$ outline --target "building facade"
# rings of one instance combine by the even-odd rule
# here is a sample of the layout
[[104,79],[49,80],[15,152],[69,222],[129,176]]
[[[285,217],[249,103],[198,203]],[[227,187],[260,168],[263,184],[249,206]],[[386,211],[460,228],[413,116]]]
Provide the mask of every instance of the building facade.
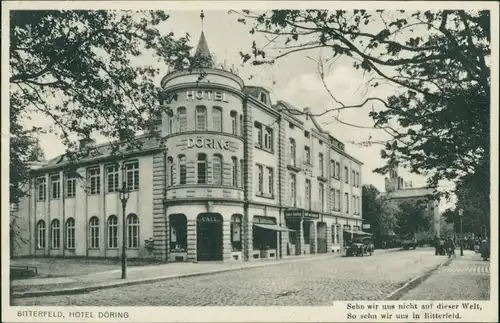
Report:
[[[146,135],[138,139],[143,141],[143,149],[127,151],[118,166],[112,159],[107,145],[96,146],[100,153],[80,161],[76,172],[81,176],[74,176],[65,169],[64,155],[32,170],[31,195],[18,205],[17,220],[25,229],[19,235],[25,243],[17,243],[17,254],[44,256],[118,257],[122,246],[122,231],[125,226],[127,254],[129,258],[154,258],[166,261],[237,261],[289,257],[316,253],[341,252],[344,233],[361,229],[362,220],[361,203],[362,163],[346,153],[344,144],[322,129],[307,109],[299,110],[284,101],[272,103],[269,92],[264,88],[245,85],[241,78],[233,73],[215,66],[209,53],[203,32],[195,56],[203,59],[204,80],[200,82],[198,71],[171,71],[161,81],[161,87],[175,99],[163,104],[166,110],[158,124],[166,146]],[[126,224],[122,223],[121,208],[118,190],[124,182],[131,191],[126,210]]]

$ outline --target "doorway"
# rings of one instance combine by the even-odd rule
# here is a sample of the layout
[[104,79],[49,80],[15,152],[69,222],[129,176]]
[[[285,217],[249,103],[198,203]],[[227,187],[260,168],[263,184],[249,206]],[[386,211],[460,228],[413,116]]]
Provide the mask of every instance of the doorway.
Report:
[[317,252],[320,253],[327,253],[327,234],[326,230],[327,226],[325,222],[318,222],[317,225]]
[[200,213],[197,218],[197,261],[223,261],[223,228],[222,226],[223,220],[221,215],[217,213]]

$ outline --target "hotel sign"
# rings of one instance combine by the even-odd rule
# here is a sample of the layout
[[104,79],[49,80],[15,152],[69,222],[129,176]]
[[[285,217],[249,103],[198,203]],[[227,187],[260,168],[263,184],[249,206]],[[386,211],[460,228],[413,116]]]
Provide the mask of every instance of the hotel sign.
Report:
[[186,99],[187,101],[192,100],[203,100],[216,101],[228,103],[229,102],[226,97],[226,92],[207,90],[189,90],[187,91],[186,92]]
[[187,148],[205,148],[214,149],[229,150],[230,146],[230,141],[223,139],[206,138],[202,138],[198,137],[199,138],[188,138],[187,141]]

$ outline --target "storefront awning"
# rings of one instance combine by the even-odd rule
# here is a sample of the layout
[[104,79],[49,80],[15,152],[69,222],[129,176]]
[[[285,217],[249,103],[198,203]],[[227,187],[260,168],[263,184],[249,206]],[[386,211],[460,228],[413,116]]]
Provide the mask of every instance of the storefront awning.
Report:
[[255,223],[252,225],[262,228],[277,231],[296,231],[294,230],[282,227],[278,225],[270,224],[255,224]]
[[372,234],[367,232],[361,231],[344,230],[343,230],[344,232],[355,235],[362,236],[371,236]]

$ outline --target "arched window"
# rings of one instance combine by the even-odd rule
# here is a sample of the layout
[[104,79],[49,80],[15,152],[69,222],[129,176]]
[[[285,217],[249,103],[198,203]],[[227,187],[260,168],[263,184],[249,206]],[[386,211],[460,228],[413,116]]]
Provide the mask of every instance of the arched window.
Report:
[[41,249],[45,248],[46,244],[46,228],[45,221],[41,220],[40,219],[37,223],[36,230],[37,228],[37,248]]
[[242,241],[241,237],[242,233],[241,234],[242,228],[242,216],[239,214],[233,214],[231,218],[231,238],[232,250],[235,251],[241,251],[242,249]]
[[222,131],[222,109],[219,107],[213,107],[212,112],[213,131],[223,132]]
[[107,247],[110,248],[118,248],[118,220],[117,216],[113,215],[112,215],[108,217],[107,224]]
[[213,163],[212,167],[213,167],[212,171],[213,175],[213,183],[217,185],[222,185],[222,156],[218,155],[214,155],[213,158]]
[[75,222],[74,218],[68,218],[66,222],[66,248],[69,249],[75,249]]
[[174,121],[174,116],[171,110],[170,109],[167,113],[168,129],[167,128],[168,134],[173,134],[175,132]]
[[51,223],[51,248],[54,249],[59,249],[60,247],[60,222],[58,219],[54,219]]
[[195,115],[196,129],[198,131],[203,131],[207,129],[207,115],[206,108],[203,106],[197,106],[196,109],[196,113],[195,111],[196,117]]
[[290,165],[295,166],[296,164],[296,147],[295,140],[291,138],[289,140],[289,150],[290,154],[289,157],[289,161]]
[[99,248],[99,219],[95,216],[93,216],[89,221],[89,248]]
[[184,107],[179,107],[177,110],[178,115],[179,131],[180,132],[186,131],[187,129],[187,121],[186,108]]
[[237,112],[233,110],[233,111],[230,112],[231,121],[231,125],[232,133],[233,135],[237,135]]
[[136,214],[129,214],[127,218],[127,248],[138,248],[139,246],[139,220]]
[[238,162],[236,157],[232,157],[232,184],[234,187],[238,187]]
[[168,185],[171,186],[175,185],[175,165],[172,157],[168,157],[167,159],[168,177]]
[[180,176],[179,183],[182,184],[186,184],[187,180],[187,178],[186,180],[187,175],[186,156],[183,155],[179,156],[179,170]]
[[197,159],[197,182],[200,184],[205,184],[207,181],[207,165],[206,154],[202,153],[199,153]]

